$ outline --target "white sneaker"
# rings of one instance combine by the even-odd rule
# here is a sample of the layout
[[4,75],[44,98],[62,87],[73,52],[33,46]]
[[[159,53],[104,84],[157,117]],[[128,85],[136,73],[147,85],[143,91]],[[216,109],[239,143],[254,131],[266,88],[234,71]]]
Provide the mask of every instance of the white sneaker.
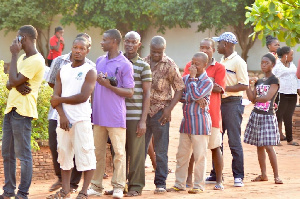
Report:
[[123,198],[123,189],[119,188],[114,188],[113,194],[113,198],[115,199],[119,199]]
[[241,178],[234,178],[234,186],[237,187],[243,187],[244,186],[243,179]]
[[90,196],[94,195],[95,196],[102,196],[102,192],[95,191],[94,189],[90,188],[87,190],[87,194]]

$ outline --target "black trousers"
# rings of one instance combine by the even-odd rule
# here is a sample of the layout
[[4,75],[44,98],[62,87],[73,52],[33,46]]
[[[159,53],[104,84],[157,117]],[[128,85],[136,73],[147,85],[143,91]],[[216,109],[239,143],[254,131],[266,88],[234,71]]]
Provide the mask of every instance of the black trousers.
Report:
[[287,142],[291,142],[293,140],[292,131],[292,117],[296,106],[297,100],[297,94],[288,94],[278,93],[277,97],[275,101],[278,105],[278,109],[276,113],[278,123],[284,122],[287,141]]
[[[58,156],[57,147],[57,135],[56,130],[57,124],[57,120],[49,120],[48,132],[49,136],[49,145],[52,156],[53,164],[55,172],[55,174],[59,179],[61,182],[61,170],[60,165],[57,161]],[[77,171],[75,162],[75,158],[73,159],[74,163],[74,167],[72,170],[70,182],[70,187],[76,189],[78,188],[78,185],[81,179],[82,173],[83,172]]]

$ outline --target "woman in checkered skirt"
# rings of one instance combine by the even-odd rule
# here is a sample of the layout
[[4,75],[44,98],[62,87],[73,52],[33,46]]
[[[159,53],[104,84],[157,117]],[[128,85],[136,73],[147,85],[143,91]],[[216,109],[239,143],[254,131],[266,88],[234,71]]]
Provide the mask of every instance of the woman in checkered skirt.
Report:
[[[279,143],[280,138],[277,119],[275,115],[274,106],[274,99],[276,98],[277,92],[279,88],[279,81],[272,72],[272,68],[273,68],[276,62],[276,58],[272,54],[268,53],[262,57],[261,62],[261,69],[264,73],[264,78],[260,79],[254,78],[250,78],[250,82],[249,87],[246,91],[248,97],[250,101],[255,104],[246,127],[244,138],[245,143],[257,146],[258,159],[261,171],[261,175],[259,175],[251,181],[255,182],[260,181],[267,181],[268,179],[266,171],[266,153],[267,151],[274,174],[274,179],[276,184],[283,184],[282,180],[279,178],[278,173],[277,159],[275,151],[273,147]],[[250,88],[254,85],[254,89]]]

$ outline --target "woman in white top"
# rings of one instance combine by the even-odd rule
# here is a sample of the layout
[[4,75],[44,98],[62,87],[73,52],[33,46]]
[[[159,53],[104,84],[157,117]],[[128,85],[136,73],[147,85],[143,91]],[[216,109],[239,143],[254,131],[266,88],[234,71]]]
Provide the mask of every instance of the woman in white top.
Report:
[[[286,135],[287,144],[290,145],[299,146],[299,144],[293,141],[292,132],[292,118],[295,108],[297,100],[297,83],[298,79],[296,75],[297,68],[293,62],[293,51],[289,46],[285,46],[281,48],[278,48],[277,53],[279,59],[273,69],[273,74],[279,78],[280,82],[280,87],[278,91],[278,95],[276,101],[278,105],[278,110],[276,114],[279,126],[284,122]],[[281,131],[280,138],[284,137]]]

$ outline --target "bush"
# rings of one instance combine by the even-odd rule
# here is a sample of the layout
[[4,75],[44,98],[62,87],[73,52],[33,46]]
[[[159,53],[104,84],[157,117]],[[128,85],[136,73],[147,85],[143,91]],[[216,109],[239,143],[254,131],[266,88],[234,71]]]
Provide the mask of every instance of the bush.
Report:
[[[39,118],[37,120],[33,120],[32,123],[32,128],[31,143],[32,149],[37,150],[39,150],[39,146],[37,142],[39,140],[47,140],[48,138],[48,118],[47,120],[50,103],[50,98],[52,94],[52,90],[44,80],[40,88],[37,102],[37,106],[38,114]],[[2,140],[2,136],[3,132],[2,132],[4,113],[6,106],[8,91],[6,88],[6,83],[8,79],[8,75],[4,74],[3,70],[3,66],[4,62],[0,59],[0,140]]]

